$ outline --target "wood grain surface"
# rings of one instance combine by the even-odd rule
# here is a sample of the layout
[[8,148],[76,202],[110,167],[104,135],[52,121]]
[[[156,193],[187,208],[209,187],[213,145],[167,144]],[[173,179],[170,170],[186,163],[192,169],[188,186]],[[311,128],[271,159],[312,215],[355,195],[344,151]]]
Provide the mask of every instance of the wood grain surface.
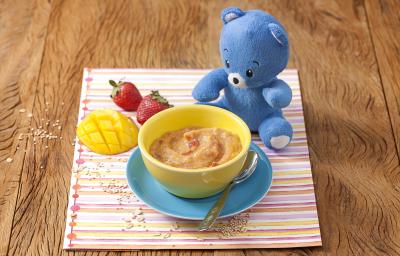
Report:
[[[2,61],[0,68],[1,79],[0,111],[0,255],[213,255],[400,255],[400,175],[398,147],[400,142],[399,115],[400,108],[399,45],[399,2],[386,0],[296,1],[183,1],[124,1],[120,0],[84,1],[71,0],[37,1],[20,0],[16,1],[0,1],[0,54]],[[202,251],[178,250],[127,252],[64,252],[62,246],[73,150],[73,142],[83,67],[166,68],[211,68],[219,66],[218,43],[221,24],[219,17],[220,10],[231,5],[247,9],[259,8],[268,11],[282,21],[288,31],[291,43],[290,67],[299,69],[307,129],[323,243],[323,247],[311,248],[264,250],[206,250]],[[49,141],[18,140],[19,133],[41,126],[49,120],[54,123],[58,119],[63,129],[53,131],[60,139]],[[20,108],[26,109],[26,113],[19,113]],[[10,163],[5,162],[8,157],[14,160]],[[31,111],[34,117],[26,118]]]
[[[0,1],[0,57],[1,61],[0,70],[0,142],[0,255],[7,255],[14,215],[17,209],[15,205],[19,194],[21,174],[27,153],[26,142],[18,140],[19,133],[26,131],[32,122],[26,115],[32,112],[34,103],[38,77],[40,73],[40,69],[50,10],[50,4],[46,1]],[[7,158],[12,159],[11,163],[6,162]],[[18,110],[25,110],[24,114]]]
[[379,72],[384,90],[385,95],[392,124],[394,135],[396,140],[398,155],[400,155],[400,70],[400,14],[399,10],[400,2],[399,0],[382,0],[378,1],[368,0],[365,3],[366,12],[368,13],[368,19],[370,30],[372,40],[376,54],[376,60],[379,66]]

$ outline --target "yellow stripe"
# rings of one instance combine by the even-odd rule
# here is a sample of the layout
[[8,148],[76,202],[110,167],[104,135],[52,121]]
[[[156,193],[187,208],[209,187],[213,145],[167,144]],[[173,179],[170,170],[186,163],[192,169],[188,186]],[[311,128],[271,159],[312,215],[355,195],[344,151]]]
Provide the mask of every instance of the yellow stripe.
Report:
[[[291,190],[289,191],[271,191],[270,190],[269,195],[277,195],[281,194],[290,195],[304,194],[304,193],[308,194],[312,194],[313,192],[313,190],[309,191],[310,190]],[[111,196],[109,195],[111,194],[101,190],[81,190],[77,193],[81,196],[89,196],[87,195],[94,196]],[[283,176],[281,175],[277,175],[275,172],[274,176]],[[103,184],[107,185],[107,182],[103,182]],[[118,194],[113,194],[116,195],[120,195]],[[129,191],[129,189],[126,190]]]
[[292,146],[308,146],[307,142],[295,142],[293,141],[289,144]]
[[296,132],[295,130],[294,135],[294,137],[298,136],[296,137],[302,137],[306,136],[306,132],[302,131],[303,132]]
[[313,182],[312,178],[304,178],[306,179],[289,180],[273,180],[273,185],[279,185],[296,184],[304,184],[302,183],[309,184],[313,184]]
[[301,171],[288,171],[276,172],[275,171],[273,175],[276,176],[281,176],[296,175],[311,174],[311,170],[305,170]]
[[[77,238],[82,237],[131,237],[132,239],[144,237],[152,237],[156,239],[158,238],[162,239],[162,236],[155,236],[154,233],[138,232],[126,232],[122,231],[118,232],[79,232],[79,230],[75,230],[74,232],[77,236]],[[304,230],[282,231],[274,231],[274,230],[259,232],[246,232],[239,234],[235,236],[237,238],[243,236],[276,236],[299,235],[316,235],[320,234],[319,229],[318,228],[310,230]],[[208,237],[206,238],[214,237],[218,237],[222,234],[218,232],[214,232],[204,233],[195,231],[193,233],[167,232],[171,234],[169,239],[186,237]]]

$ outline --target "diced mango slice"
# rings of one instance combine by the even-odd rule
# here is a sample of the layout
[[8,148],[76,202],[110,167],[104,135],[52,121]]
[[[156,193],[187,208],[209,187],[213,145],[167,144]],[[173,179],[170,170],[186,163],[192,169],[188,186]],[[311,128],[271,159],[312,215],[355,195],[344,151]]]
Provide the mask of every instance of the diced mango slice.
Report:
[[109,155],[122,153],[129,150],[137,145],[138,129],[131,119],[130,119],[118,111],[107,109],[95,110],[85,117],[85,119],[80,122],[77,128],[77,135],[80,141],[91,150],[96,153]]

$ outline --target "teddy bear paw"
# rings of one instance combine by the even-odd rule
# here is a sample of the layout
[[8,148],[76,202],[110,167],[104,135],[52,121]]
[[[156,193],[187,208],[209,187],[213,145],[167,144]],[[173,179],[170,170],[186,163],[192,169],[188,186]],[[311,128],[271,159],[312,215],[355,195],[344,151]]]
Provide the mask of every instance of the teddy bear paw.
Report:
[[290,142],[290,137],[285,135],[281,135],[281,136],[272,137],[270,140],[270,142],[271,146],[275,149],[282,149],[286,147]]

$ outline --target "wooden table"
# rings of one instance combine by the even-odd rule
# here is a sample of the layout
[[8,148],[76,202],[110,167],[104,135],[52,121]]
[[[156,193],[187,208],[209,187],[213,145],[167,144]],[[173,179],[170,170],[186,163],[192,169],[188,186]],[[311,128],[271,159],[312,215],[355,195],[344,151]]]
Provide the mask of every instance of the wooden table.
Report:
[[[400,5],[399,0],[281,1],[200,1],[132,1],[112,0],[106,1],[6,0],[0,2],[0,185],[0,255],[244,255],[400,255],[400,171],[399,164],[400,142]],[[291,40],[291,56],[289,68],[299,68],[307,130],[324,247],[312,248],[269,250],[195,251],[91,252],[63,252],[62,245],[73,149],[72,143],[74,136],[83,67],[212,68],[220,65],[218,43],[221,24],[219,13],[225,7],[232,5],[245,9],[260,8],[272,13],[286,26]],[[48,149],[44,143],[18,139],[18,135],[31,127],[36,127],[44,120],[61,120],[63,140],[48,142]],[[33,113],[33,118],[27,118],[27,113]]]

